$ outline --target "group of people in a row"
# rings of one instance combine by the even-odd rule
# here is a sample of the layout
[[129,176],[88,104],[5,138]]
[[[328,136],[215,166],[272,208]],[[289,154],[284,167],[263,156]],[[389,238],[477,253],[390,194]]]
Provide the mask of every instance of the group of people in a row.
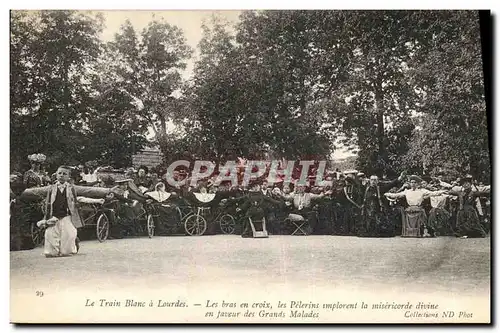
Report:
[[[223,183],[217,186],[210,181],[203,183],[197,188],[193,188],[188,185],[183,187],[174,187],[164,182],[163,186],[168,193],[175,193],[177,200],[188,197],[189,192],[210,192],[227,201],[228,205],[246,203],[243,207],[253,207],[254,218],[266,217],[270,233],[281,233],[280,227],[284,219],[291,214],[305,216],[308,221],[308,233],[340,235],[356,235],[362,237],[390,237],[398,235],[405,237],[418,237],[457,236],[462,238],[473,237],[485,237],[489,231],[489,198],[490,186],[478,185],[470,174],[450,183],[443,182],[442,176],[423,179],[417,175],[408,176],[403,172],[398,178],[391,181],[381,180],[374,175],[367,179],[362,173],[352,169],[326,179],[333,180],[332,187],[322,187],[309,184],[269,184],[265,179],[252,182],[248,188],[234,187],[230,188]],[[139,181],[136,186],[145,186],[144,181]],[[149,183],[151,191],[155,183]]]
[[[13,194],[21,202],[45,199],[45,214],[40,225],[49,227],[45,233],[45,251],[48,256],[76,252],[76,229],[82,226],[77,207],[78,197],[108,198],[113,197],[123,200],[123,206],[135,207],[151,200],[169,201],[173,205],[207,206],[214,210],[223,204],[226,209],[234,209],[254,221],[265,219],[270,233],[279,234],[283,232],[283,221],[292,216],[301,216],[306,219],[306,233],[356,236],[365,237],[392,237],[398,235],[405,237],[434,237],[442,235],[452,235],[463,238],[472,237],[485,237],[489,230],[489,186],[480,186],[468,175],[454,183],[446,183],[440,178],[432,178],[425,181],[416,175],[408,176],[404,173],[392,181],[381,180],[376,176],[367,177],[353,169],[325,178],[334,182],[330,187],[315,186],[311,183],[268,184],[265,179],[252,181],[248,187],[235,186],[231,187],[226,183],[215,185],[211,180],[199,182],[197,187],[185,186],[172,186],[161,177],[151,177],[146,167],[140,167],[137,172],[130,170],[127,175],[128,179],[117,181],[110,177],[98,177],[96,172],[68,167],[57,168],[56,179],[49,180],[36,170],[41,158],[39,153],[31,158],[34,165],[23,177],[24,188],[30,188]],[[241,233],[244,238],[252,235],[247,224],[242,226]],[[209,223],[207,234],[217,233],[215,224]],[[178,172],[173,176],[180,181],[188,176]],[[175,213],[169,217],[176,220]],[[69,235],[63,243],[64,234]],[[128,212],[133,215],[132,207]]]

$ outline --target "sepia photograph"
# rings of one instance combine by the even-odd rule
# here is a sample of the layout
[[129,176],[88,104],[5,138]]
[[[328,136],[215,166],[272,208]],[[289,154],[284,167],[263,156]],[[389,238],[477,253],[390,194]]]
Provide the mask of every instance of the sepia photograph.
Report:
[[407,324],[491,324],[491,258],[492,108],[491,101],[492,13],[487,10],[117,10],[45,10],[10,10],[9,65],[10,278],[9,319],[12,324]]

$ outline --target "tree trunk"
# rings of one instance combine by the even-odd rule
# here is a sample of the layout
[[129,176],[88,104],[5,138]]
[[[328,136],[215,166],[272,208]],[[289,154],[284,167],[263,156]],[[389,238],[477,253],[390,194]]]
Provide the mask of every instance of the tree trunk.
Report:
[[160,127],[157,133],[157,136],[158,134],[160,138],[163,138],[166,134],[166,120],[164,116],[158,113],[157,114],[160,121]]
[[70,95],[69,84],[69,71],[70,63],[67,57],[63,52],[59,56],[60,72],[59,74],[61,79],[63,96],[62,95],[63,100],[63,104],[64,112],[68,112]]
[[386,163],[386,154],[384,142],[385,135],[384,126],[384,109],[383,94],[380,86],[375,93],[375,110],[376,114],[377,136],[378,153],[379,159]]

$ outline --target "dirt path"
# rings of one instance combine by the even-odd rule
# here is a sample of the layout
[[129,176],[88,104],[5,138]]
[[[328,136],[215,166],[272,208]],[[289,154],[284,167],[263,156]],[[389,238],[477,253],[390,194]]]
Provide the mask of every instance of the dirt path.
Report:
[[[490,281],[490,239],[458,239],[452,238],[426,239],[393,238],[389,239],[364,239],[353,237],[315,236],[301,237],[277,236],[266,239],[243,239],[237,236],[218,235],[199,237],[163,237],[111,240],[101,243],[94,241],[82,242],[81,252],[76,257],[47,259],[42,256],[42,249],[27,251],[11,252],[11,301],[15,309],[26,302],[47,302],[53,300],[67,311],[68,303],[81,317],[84,312],[90,316],[86,320],[104,320],[111,317],[123,321],[132,318],[123,310],[120,315],[100,316],[103,312],[83,311],[86,299],[114,299],[123,302],[125,298],[155,300],[161,296],[177,300],[181,298],[188,304],[205,304],[209,299],[236,300],[251,299],[256,301],[266,299],[290,301],[294,298],[319,299],[334,291],[337,298],[358,296],[374,300],[377,294],[380,300],[390,301],[399,297],[403,299],[420,295],[423,302],[430,297],[449,300],[461,305],[469,296],[478,302],[488,298]],[[44,297],[35,297],[36,291],[44,291]]]

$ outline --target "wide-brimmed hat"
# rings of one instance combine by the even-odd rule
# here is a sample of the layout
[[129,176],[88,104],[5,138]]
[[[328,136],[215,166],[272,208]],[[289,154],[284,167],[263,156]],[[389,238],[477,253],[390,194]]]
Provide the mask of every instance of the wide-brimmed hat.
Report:
[[408,179],[411,181],[422,182],[422,178],[418,177],[420,176],[414,175],[410,175]]
[[358,171],[353,169],[354,170],[347,170],[342,173],[345,175],[353,174],[356,175],[358,174]]
[[28,156],[28,160],[32,162],[41,163],[45,162],[46,158],[47,157],[43,154],[37,153],[36,154],[32,154]]
[[473,176],[468,174],[468,175],[465,176],[460,179],[460,184],[463,184],[467,182],[472,182],[473,180]]

